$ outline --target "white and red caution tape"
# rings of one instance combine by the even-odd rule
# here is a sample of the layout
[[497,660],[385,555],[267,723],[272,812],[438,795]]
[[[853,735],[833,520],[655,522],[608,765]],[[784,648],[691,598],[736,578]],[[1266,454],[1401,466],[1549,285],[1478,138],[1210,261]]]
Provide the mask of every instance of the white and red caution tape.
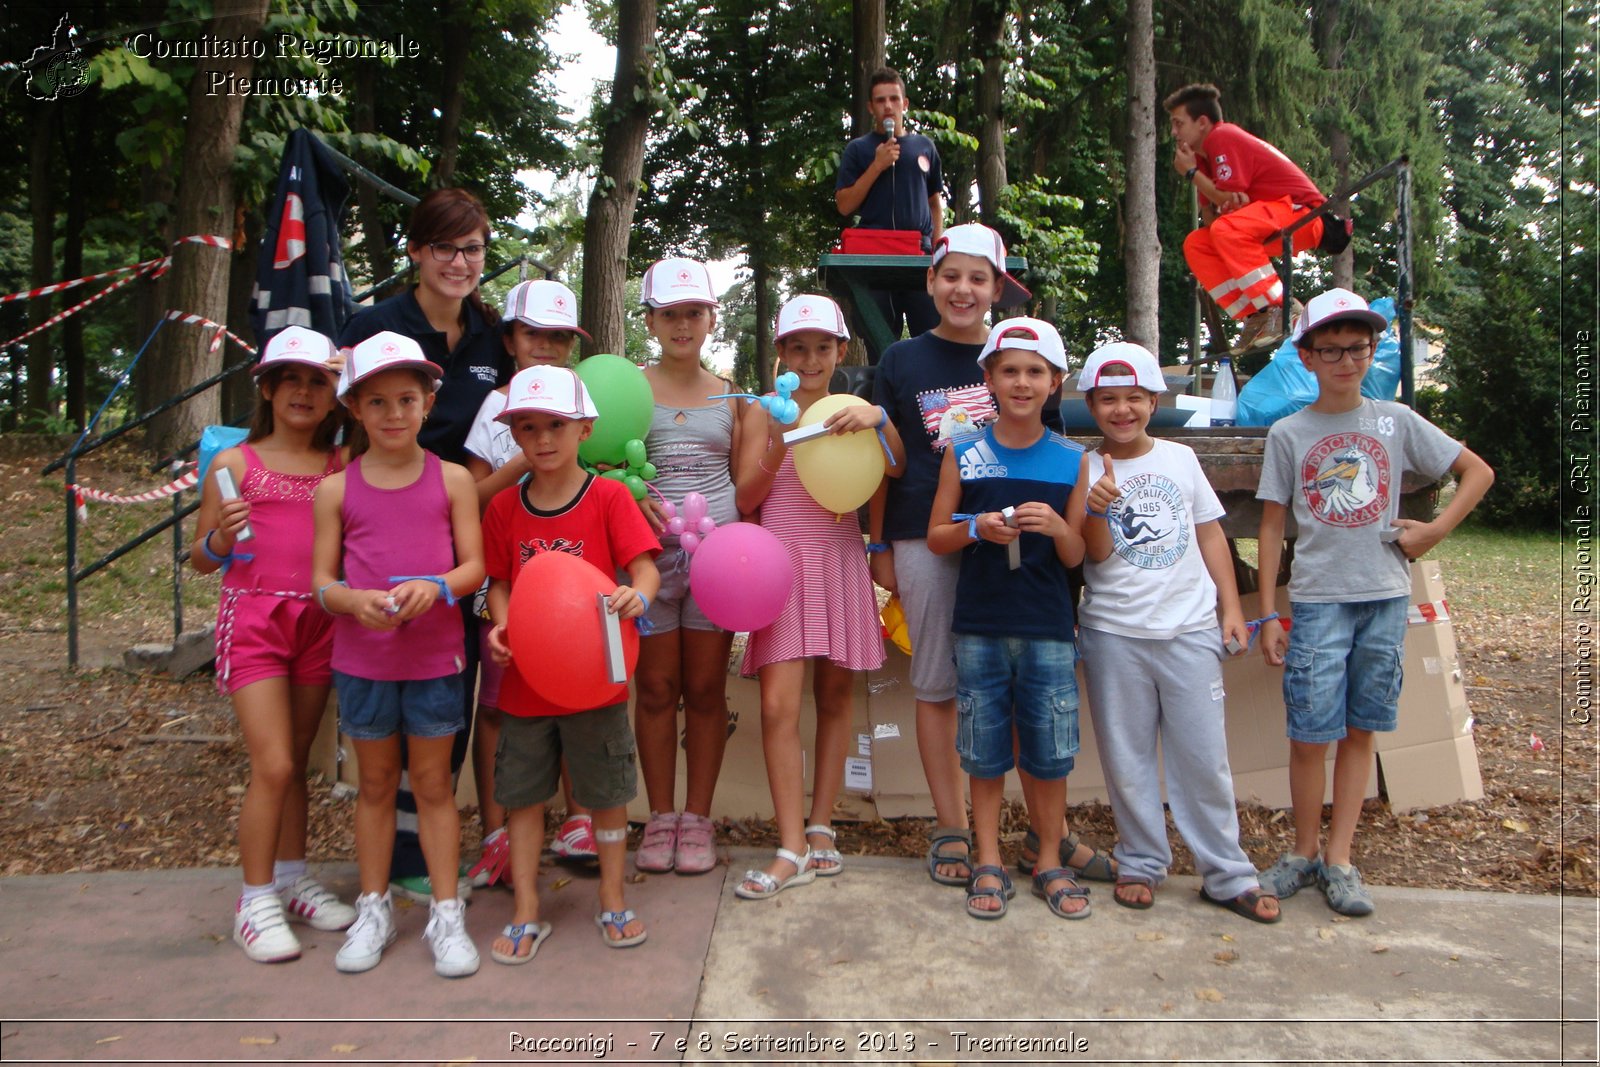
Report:
[[245,351],[252,355],[257,354],[257,349],[226,329],[224,325],[196,314],[174,309],[167,312],[165,318],[170,321],[216,330],[208,351],[214,352],[219,348],[224,336],[232,340]]
[[199,475],[195,464],[191,463],[185,473],[163,486],[140,493],[123,495],[109,493],[79,484],[73,484],[68,487],[74,492],[79,521],[87,522],[87,501],[109,504],[125,505],[147,503],[166,499],[192,488],[197,484]]
[[1450,621],[1450,615],[1447,600],[1442,599],[1438,601],[1417,603],[1408,606],[1407,617],[1408,624],[1414,625],[1445,621]]
[[[38,326],[30,329],[0,345],[2,351],[54,326],[141,277],[159,277],[171,267],[171,255],[79,278],[63,281],[21,292],[0,296],[0,304],[44,297],[91,282],[126,273],[129,277],[122,278],[77,304],[54,315]],[[174,244],[192,243],[224,249],[232,248],[229,238],[213,235],[190,235],[176,240]]]

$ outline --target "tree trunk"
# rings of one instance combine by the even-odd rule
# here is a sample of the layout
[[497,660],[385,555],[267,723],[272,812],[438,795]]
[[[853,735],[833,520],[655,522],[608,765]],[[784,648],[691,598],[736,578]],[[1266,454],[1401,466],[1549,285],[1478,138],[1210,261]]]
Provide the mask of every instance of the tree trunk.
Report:
[[[257,263],[256,252],[264,231],[264,220],[259,206],[246,214],[242,222],[243,239],[230,258],[228,300],[228,322],[245,323],[249,321],[252,292],[256,277]],[[223,396],[221,407],[222,419],[231,423],[249,414],[253,409],[256,393],[255,382],[249,373],[239,372],[221,385]],[[226,366],[248,357],[239,347],[224,344],[222,365]],[[254,341],[259,346],[260,338],[255,336]]]
[[[41,103],[30,141],[29,191],[32,227],[31,284],[35,288],[57,281],[54,258],[55,212],[54,194],[55,188],[52,170],[54,133],[61,106],[57,100]],[[49,395],[54,364],[52,339],[48,330],[27,341],[27,376],[23,411],[24,419],[44,420],[53,413]],[[58,297],[42,297],[28,301],[29,329],[38,328],[54,311]]]
[[[1330,88],[1337,93],[1341,87],[1346,34],[1342,26],[1343,0],[1318,0],[1311,5],[1314,44],[1328,74]],[[1334,188],[1342,188],[1350,182],[1351,160],[1350,137],[1343,118],[1345,107],[1324,108],[1325,118],[1322,123],[1322,131],[1334,168]],[[1332,277],[1334,286],[1353,290],[1354,246],[1350,245],[1332,259]],[[1349,217],[1349,204],[1346,197],[1333,200],[1333,212],[1342,217]]]
[[[359,291],[386,279],[393,268],[388,232],[384,222],[379,191],[367,182],[353,179],[356,195],[356,211],[361,234],[361,247],[369,272],[368,284],[355,286]],[[358,134],[377,133],[375,95],[378,91],[376,74],[380,67],[376,62],[355,63],[351,124],[352,131]]]
[[437,188],[453,186],[459,155],[465,72],[470,59],[471,29],[473,23],[480,15],[472,10],[473,5],[459,2],[451,2],[440,5],[443,80],[440,96],[440,117],[439,158],[430,183]]
[[[233,236],[235,218],[232,167],[240,133],[244,96],[235,94],[207,95],[212,72],[246,81],[251,76],[255,61],[248,56],[228,59],[208,58],[199,60],[190,85],[185,138],[174,217],[177,238],[195,235]],[[227,315],[230,250],[209,245],[186,242],[173,247],[173,261],[166,293],[168,307],[224,324]],[[213,329],[173,322],[162,329],[152,380],[156,396],[172,396],[216,372],[222,365],[223,348],[212,349]],[[218,421],[219,391],[210,390],[158,418],[149,425],[148,443],[157,452],[170,452],[196,439],[204,425]],[[253,40],[260,34],[266,15],[268,0],[218,0],[208,31],[223,40]]]
[[648,45],[655,39],[656,0],[617,0],[618,44],[609,118],[603,135],[599,176],[590,197],[586,221],[583,262],[582,317],[594,339],[584,345],[584,355],[600,352],[623,353],[625,337],[624,318],[625,283],[628,271],[628,245],[642,171],[645,136],[653,109],[646,94],[635,100],[635,88],[644,85]]
[[1007,5],[1003,0],[982,0],[973,8],[973,31],[976,43],[975,51],[982,64],[976,88],[976,106],[978,121],[977,179],[981,221],[992,228],[997,228],[999,202],[1007,183],[1003,97],[1005,65],[1004,36]]
[[1127,41],[1128,85],[1128,130],[1125,153],[1124,252],[1127,286],[1127,339],[1142,345],[1159,356],[1159,285],[1161,246],[1158,234],[1156,196],[1156,94],[1153,37],[1152,0],[1129,0]]
[[[68,196],[62,270],[63,278],[83,277],[83,245],[89,195],[90,171],[100,172],[92,160],[76,157],[69,149],[62,154],[68,165]],[[68,318],[62,325],[62,347],[66,386],[65,418],[81,432],[86,418],[86,386],[87,364],[84,342],[84,313]],[[97,144],[94,122],[95,109],[85,106],[81,98],[75,98],[67,104],[63,130],[70,126],[72,139],[78,144]]]
[[886,65],[886,0],[852,0],[852,19],[854,68],[854,95],[852,119],[852,137],[864,136],[872,127],[869,105],[870,93],[869,79],[874,72]]

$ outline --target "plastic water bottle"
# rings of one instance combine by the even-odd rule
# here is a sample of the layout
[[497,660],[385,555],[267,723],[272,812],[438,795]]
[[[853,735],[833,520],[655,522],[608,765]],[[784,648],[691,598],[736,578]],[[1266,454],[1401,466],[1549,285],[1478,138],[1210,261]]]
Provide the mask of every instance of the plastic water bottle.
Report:
[[1211,393],[1210,424],[1214,427],[1233,427],[1236,423],[1237,388],[1230,359],[1224,356],[1220,361],[1215,377]]

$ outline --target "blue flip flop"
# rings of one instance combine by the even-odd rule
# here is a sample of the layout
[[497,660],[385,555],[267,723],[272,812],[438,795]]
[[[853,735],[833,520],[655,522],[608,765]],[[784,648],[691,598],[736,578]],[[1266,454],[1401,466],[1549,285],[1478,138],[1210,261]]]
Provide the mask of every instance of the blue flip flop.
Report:
[[[505,953],[491,948],[491,956],[494,961],[507,965],[521,965],[530,963],[552,931],[552,924],[535,921],[522,924],[508,924],[503,929],[502,936],[511,939],[514,945],[513,953]],[[532,939],[532,946],[526,954],[521,954],[521,947],[524,939]]]

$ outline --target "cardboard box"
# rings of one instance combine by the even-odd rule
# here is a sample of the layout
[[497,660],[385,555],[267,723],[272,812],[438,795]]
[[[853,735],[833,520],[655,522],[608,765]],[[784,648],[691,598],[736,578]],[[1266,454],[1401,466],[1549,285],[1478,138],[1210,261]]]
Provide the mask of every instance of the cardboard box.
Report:
[[1379,751],[1377,755],[1387,796],[1392,810],[1398,812],[1482,799],[1484,793],[1474,742],[1470,735],[1414,746]]
[[[1241,803],[1254,803],[1278,810],[1292,807],[1286,759],[1283,766],[1241,773],[1235,770],[1234,783],[1236,799]],[[1374,758],[1369,769],[1364,797],[1373,798],[1379,794],[1379,779],[1377,771],[1377,762]],[[1323,804],[1332,804],[1334,758],[1329,758],[1325,764],[1325,784]]]

